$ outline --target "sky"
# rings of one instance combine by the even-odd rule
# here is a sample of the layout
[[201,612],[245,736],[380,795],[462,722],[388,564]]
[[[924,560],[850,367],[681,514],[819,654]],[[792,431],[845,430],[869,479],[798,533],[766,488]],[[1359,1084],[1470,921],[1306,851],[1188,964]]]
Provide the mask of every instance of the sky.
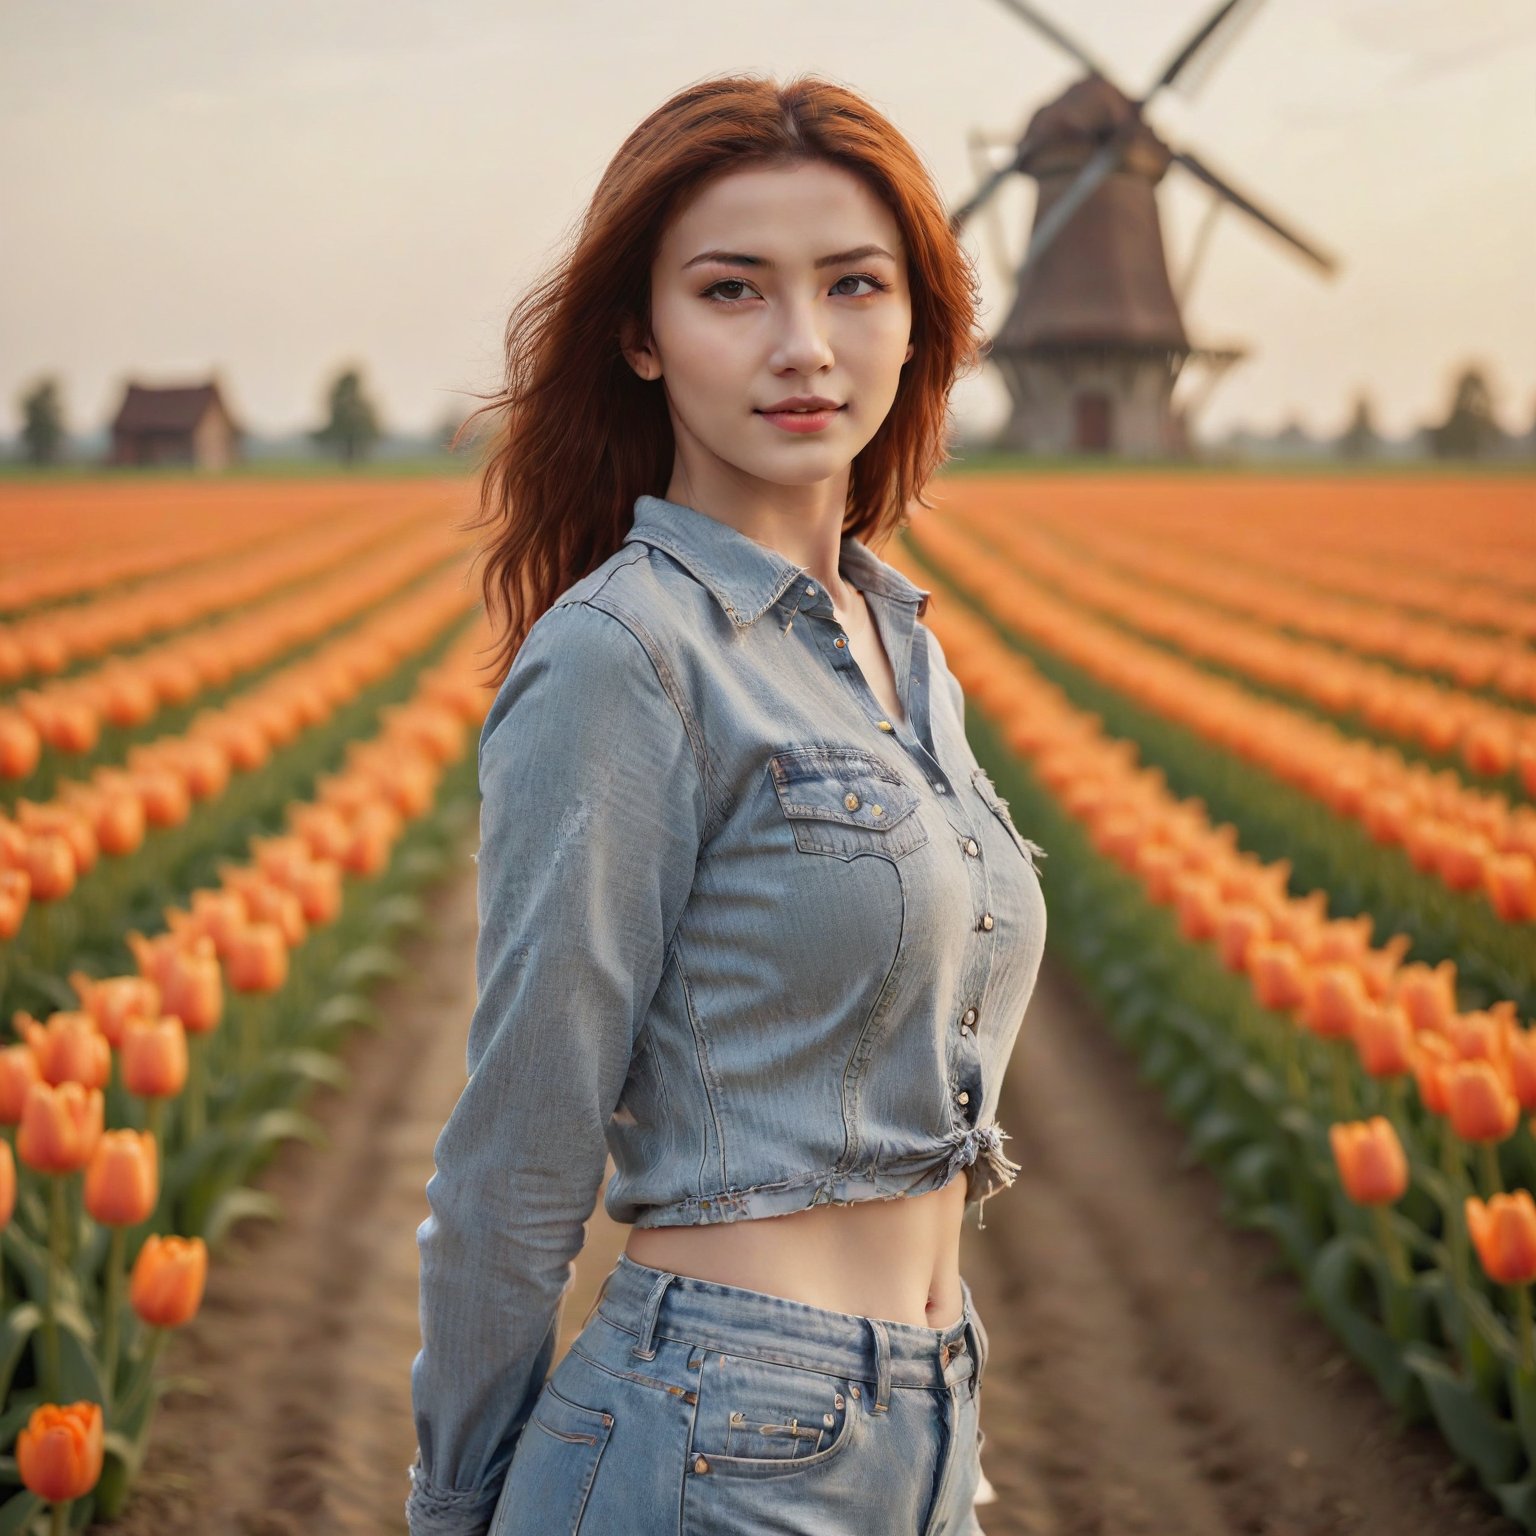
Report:
[[[1033,112],[1080,76],[1082,67],[999,0],[779,0],[772,5],[693,0],[145,0],[6,0],[0,11],[0,434],[20,430],[20,394],[47,373],[58,376],[71,432],[104,428],[129,378],[168,384],[218,376],[237,420],[262,436],[316,425],[334,373],[355,362],[388,428],[423,432],[499,385],[503,328],[514,302],[561,253],[613,152],[638,121],[685,84],[726,72],[824,75],[863,94],[912,141],[951,208],[981,179],[967,136],[1017,141]],[[1268,433],[1294,419],[1314,434],[1341,430],[1361,389],[1371,396],[1378,430],[1395,437],[1443,414],[1459,366],[1483,366],[1504,427],[1523,432],[1536,406],[1536,10],[1530,0],[1271,0],[1248,12],[1196,85],[1158,94],[1146,116],[1168,144],[1189,150],[1342,264],[1329,280],[1253,221],[1223,205],[1183,306],[1192,341],[1249,350],[1213,387],[1194,427],[1206,439],[1240,425]],[[1142,95],[1171,54],[1214,8],[1213,0],[1037,0],[1131,97]],[[990,334],[1006,315],[1034,207],[1035,183],[1013,176],[962,235],[983,276],[982,323]],[[1169,266],[1178,286],[1211,196],[1175,165],[1156,191]],[[1007,413],[1007,392],[990,364],[951,396],[962,429],[983,435]]]

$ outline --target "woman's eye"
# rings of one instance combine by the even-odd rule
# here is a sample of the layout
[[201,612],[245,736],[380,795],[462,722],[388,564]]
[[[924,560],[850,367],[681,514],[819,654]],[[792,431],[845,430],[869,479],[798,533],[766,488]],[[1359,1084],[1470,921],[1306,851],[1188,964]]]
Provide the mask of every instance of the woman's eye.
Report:
[[[732,304],[740,300],[740,290],[751,287],[744,279],[726,279],[715,283],[705,290],[703,296],[719,303]],[[855,282],[866,282],[878,291],[885,291],[890,285],[875,277],[863,274],[847,274],[832,285],[835,290],[842,283]],[[730,295],[717,295],[717,290],[730,289],[739,291]],[[845,293],[839,296],[854,297],[864,297],[869,295],[858,293]]]

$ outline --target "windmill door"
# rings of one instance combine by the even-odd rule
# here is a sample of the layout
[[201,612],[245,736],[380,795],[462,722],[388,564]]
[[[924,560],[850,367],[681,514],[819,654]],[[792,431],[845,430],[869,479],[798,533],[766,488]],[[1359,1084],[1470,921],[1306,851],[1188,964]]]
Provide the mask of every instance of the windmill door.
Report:
[[1078,394],[1074,401],[1074,447],[1077,451],[1106,452],[1112,447],[1112,401],[1105,392],[1094,391]]

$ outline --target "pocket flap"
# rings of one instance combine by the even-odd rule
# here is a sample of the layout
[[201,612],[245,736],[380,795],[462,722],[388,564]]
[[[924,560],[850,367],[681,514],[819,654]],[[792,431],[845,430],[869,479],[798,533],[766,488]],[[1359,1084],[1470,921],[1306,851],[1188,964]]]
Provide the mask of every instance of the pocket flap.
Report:
[[920,795],[892,768],[872,754],[856,748],[820,747],[790,749],[772,756],[768,765],[785,817],[826,820],[876,831],[888,830],[916,811]]

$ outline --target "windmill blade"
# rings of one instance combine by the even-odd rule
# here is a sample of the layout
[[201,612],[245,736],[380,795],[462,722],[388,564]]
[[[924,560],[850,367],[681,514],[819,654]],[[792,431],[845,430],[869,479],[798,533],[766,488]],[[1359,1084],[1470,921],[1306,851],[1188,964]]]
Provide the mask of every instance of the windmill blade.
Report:
[[1238,208],[1265,226],[1331,276],[1337,269],[1337,259],[1321,251],[1284,226],[1274,217],[1261,209],[1187,151],[1171,150],[1171,158]]
[[999,0],[1008,8],[1027,22],[1075,59],[1092,74],[1110,80],[1109,74],[1086,50],[1063,32],[1048,18],[1022,0]]
[[1084,164],[1067,190],[1034,227],[1024,261],[1019,270],[1020,278],[1035,263],[1066,226],[1077,210],[1118,166],[1123,156],[1127,140],[1138,124],[1134,117],[1126,120],[1115,133],[1104,142]]
[[[1214,57],[1212,40],[1224,27],[1234,12],[1245,6],[1249,8],[1241,19],[1245,23],[1263,0],[1223,0],[1220,4],[1171,58],[1142,101],[1143,106],[1163,88],[1173,85],[1203,50],[1207,67]],[[1235,36],[1234,27],[1227,27],[1222,36],[1222,47],[1228,46]]]
[[957,232],[969,218],[989,200],[1000,183],[1010,175],[1022,168],[1033,145],[1031,138],[1027,134],[1019,143],[1012,159],[991,172],[978,186],[975,192],[949,215],[951,228]]

